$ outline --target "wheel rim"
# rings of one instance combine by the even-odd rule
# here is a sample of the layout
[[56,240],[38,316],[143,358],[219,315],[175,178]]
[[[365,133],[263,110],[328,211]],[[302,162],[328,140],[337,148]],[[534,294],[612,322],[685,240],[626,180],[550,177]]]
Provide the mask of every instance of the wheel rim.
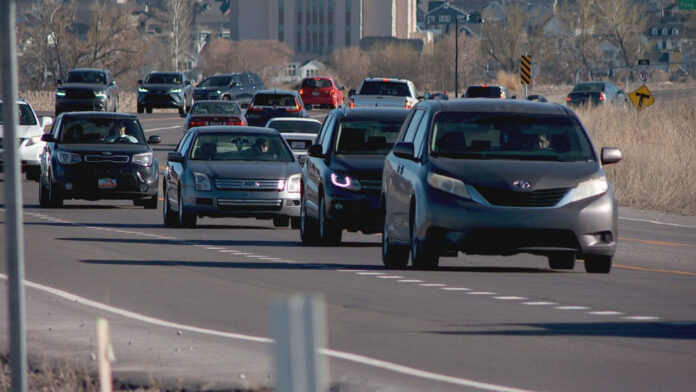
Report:
[[179,203],[178,210],[179,222],[183,224],[183,197],[180,191],[179,193]]

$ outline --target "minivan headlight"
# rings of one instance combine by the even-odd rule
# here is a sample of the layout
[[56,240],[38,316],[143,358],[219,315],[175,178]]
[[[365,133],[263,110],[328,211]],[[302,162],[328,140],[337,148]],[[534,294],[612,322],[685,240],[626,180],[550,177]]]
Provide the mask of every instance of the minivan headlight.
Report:
[[592,179],[579,183],[577,187],[574,192],[572,199],[573,202],[591,197],[602,194],[608,190],[608,183],[605,176],[603,176],[596,178]]
[[301,184],[301,174],[296,174],[291,176],[290,176],[287,181],[287,192],[290,193],[298,193],[300,192]]
[[99,98],[106,98],[107,94],[106,91],[96,91],[95,94],[96,97]]
[[133,155],[132,159],[132,163],[144,166],[148,166],[152,164],[153,160],[153,154],[150,152],[145,152],[147,153],[142,153]]
[[471,197],[467,189],[465,184],[460,180],[446,176],[430,172],[427,176],[427,181],[430,186],[439,190],[456,195],[457,196],[470,199]]
[[57,154],[57,158],[59,162],[60,163],[66,165],[79,163],[81,160],[81,156],[77,154],[72,153],[63,151],[59,151]]
[[358,191],[361,189],[361,185],[359,181],[351,176],[339,173],[334,172],[330,174],[332,184],[340,188],[354,191]]
[[206,175],[202,173],[196,172],[194,172],[195,188],[196,190],[201,191],[210,191],[211,189],[211,183],[210,178]]

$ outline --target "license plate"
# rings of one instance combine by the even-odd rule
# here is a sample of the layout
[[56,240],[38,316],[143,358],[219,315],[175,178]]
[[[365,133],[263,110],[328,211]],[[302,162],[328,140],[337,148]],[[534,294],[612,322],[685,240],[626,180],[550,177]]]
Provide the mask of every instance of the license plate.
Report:
[[315,97],[320,95],[320,92],[316,92],[316,91],[312,93],[313,97],[314,95]]
[[213,126],[222,125],[222,122],[208,122],[208,125]]
[[103,178],[98,180],[98,187],[101,189],[114,189],[117,187],[117,183],[116,179],[107,178]]
[[304,149],[305,147],[305,142],[298,141],[295,141],[291,142],[291,148],[294,149]]

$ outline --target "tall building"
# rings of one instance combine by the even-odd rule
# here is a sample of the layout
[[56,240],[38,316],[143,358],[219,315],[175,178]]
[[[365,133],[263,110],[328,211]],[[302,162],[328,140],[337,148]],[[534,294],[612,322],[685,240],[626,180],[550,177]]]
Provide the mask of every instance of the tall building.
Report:
[[231,0],[229,12],[231,19],[230,38],[236,40],[263,39],[276,39],[285,43],[299,53],[329,54],[335,49],[358,45],[363,37],[373,36],[403,38],[411,38],[416,31],[417,4],[415,0],[264,0],[260,1],[238,0]]

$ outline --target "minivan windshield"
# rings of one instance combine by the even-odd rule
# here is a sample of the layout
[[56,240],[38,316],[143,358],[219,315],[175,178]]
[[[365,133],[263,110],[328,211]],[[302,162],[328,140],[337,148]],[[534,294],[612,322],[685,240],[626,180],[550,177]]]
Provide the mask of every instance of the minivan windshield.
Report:
[[77,83],[100,84],[106,84],[106,77],[103,72],[95,71],[70,71],[66,80],[66,83]]
[[349,121],[341,122],[336,133],[336,146],[335,150],[337,154],[388,154],[398,137],[402,121],[378,120],[355,120]]
[[570,162],[575,161],[594,161],[595,157],[590,142],[577,120],[569,116],[533,114],[501,113],[442,112],[435,115],[433,123],[430,144],[431,155],[451,158],[468,159],[502,159],[525,160],[556,161]]
[[190,151],[191,160],[212,161],[263,161],[290,162],[294,160],[293,155],[279,134],[257,134],[233,132],[225,133],[202,133],[197,136]]
[[137,119],[94,118],[88,118],[80,117],[74,118],[66,117],[63,121],[58,139],[59,143],[72,144],[145,144],[144,134]]

